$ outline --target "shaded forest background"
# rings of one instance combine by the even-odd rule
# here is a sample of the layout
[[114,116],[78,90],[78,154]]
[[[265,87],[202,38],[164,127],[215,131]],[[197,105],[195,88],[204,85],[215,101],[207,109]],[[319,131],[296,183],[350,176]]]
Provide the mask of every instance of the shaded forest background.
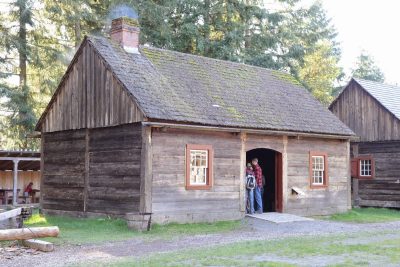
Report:
[[[337,33],[321,4],[317,1],[308,7],[300,6],[301,0],[273,0],[267,1],[247,0],[104,0],[3,0],[0,5],[0,149],[38,149],[38,141],[27,136],[32,133],[39,116],[46,106],[80,43],[87,34],[107,36],[113,14],[121,8],[132,7],[138,12],[141,29],[140,43],[157,47],[264,67],[290,73],[322,103],[328,105],[340,89],[339,85],[347,78],[338,64],[341,54],[340,45],[336,40]],[[383,82],[384,76],[368,53],[362,51],[352,74],[357,77]]]

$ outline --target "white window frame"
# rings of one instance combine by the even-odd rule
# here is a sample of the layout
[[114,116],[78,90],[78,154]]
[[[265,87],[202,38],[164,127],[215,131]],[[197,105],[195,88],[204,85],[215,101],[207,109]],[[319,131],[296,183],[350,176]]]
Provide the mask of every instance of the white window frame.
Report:
[[[325,158],[324,156],[314,155],[316,156],[312,156],[312,167],[311,165],[312,171],[312,185],[323,186],[325,181]],[[315,159],[322,159],[322,165],[322,169],[315,169],[314,166],[318,164],[315,164]],[[321,175],[316,177],[315,174],[317,172],[322,172]],[[318,179],[321,178],[321,182],[316,182],[316,179]],[[319,166],[321,163],[318,163]]]
[[[190,150],[190,167],[189,165],[190,171],[190,177],[189,182],[190,180],[190,185],[196,186],[201,185],[207,185],[207,183],[208,175],[207,177],[208,172],[209,164],[208,166],[209,160],[209,155],[208,150],[207,150],[193,149],[195,150]],[[192,153],[200,153],[198,152],[207,154],[205,156],[206,163],[205,161],[205,166],[193,166],[192,163]],[[194,168],[198,169],[202,168],[204,173],[204,182],[199,182],[195,180],[197,180],[195,176],[194,178],[195,182],[192,182],[192,168]]]
[[[359,176],[362,177],[371,177],[372,175],[372,160],[370,159],[360,159],[359,162]],[[367,170],[369,173],[370,174],[365,174],[366,172]],[[369,166],[369,169],[366,169],[367,166]],[[369,162],[369,164],[366,164],[366,162]],[[363,173],[364,171],[364,175]]]

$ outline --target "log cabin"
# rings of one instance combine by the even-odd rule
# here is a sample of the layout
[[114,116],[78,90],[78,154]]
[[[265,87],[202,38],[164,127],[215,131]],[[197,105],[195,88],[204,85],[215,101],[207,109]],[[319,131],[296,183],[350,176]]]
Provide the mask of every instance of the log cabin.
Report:
[[353,78],[344,88],[337,98],[333,101],[329,108],[339,119],[355,132],[359,140],[351,143],[352,174],[353,180],[353,197],[354,205],[359,206],[383,207],[400,208],[400,87],[366,80]]
[[42,156],[42,208],[44,212],[69,214],[81,216],[109,214],[117,216],[151,214],[151,221],[156,223],[231,220],[243,218],[245,210],[245,186],[244,176],[246,163],[257,156],[266,177],[264,211],[288,212],[303,215],[329,214],[348,210],[350,206],[350,172],[349,145],[354,133],[319,102],[289,74],[263,68],[139,45],[139,26],[137,20],[123,17],[112,21],[110,38],[89,36],[83,40],[51,100],[37,124],[36,130],[41,132]]

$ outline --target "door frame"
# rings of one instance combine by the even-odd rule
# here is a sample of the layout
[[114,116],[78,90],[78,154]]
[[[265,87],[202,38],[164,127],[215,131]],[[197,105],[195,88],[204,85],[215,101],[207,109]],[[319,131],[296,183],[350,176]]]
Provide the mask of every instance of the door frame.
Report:
[[282,161],[282,155],[279,151],[275,151],[275,208],[276,212],[278,212],[282,213],[283,209],[283,188],[282,169],[283,166]]
[[282,175],[283,170],[283,160],[282,153],[276,150],[269,148],[262,147],[258,147],[247,150],[246,151],[246,163],[247,161],[247,153],[251,151],[260,149],[262,150],[266,150],[274,152],[275,156],[275,212],[283,213],[283,173]]

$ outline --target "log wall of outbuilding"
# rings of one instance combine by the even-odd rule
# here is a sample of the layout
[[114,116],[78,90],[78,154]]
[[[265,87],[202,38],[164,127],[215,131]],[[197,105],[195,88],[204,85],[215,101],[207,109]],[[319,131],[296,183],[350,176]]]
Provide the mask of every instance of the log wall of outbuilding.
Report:
[[371,179],[359,179],[353,178],[353,186],[355,181],[357,183],[353,189],[354,193],[354,204],[358,206],[381,207],[385,207],[400,208],[400,141],[384,141],[382,142],[362,142],[352,144],[352,157],[361,157],[366,156],[371,157],[374,161],[374,177]]
[[84,129],[47,133],[43,133],[43,155],[42,208],[48,212],[65,211],[78,215],[84,215],[85,213],[123,215],[128,212],[139,211],[141,140],[141,124],[128,124],[119,126],[91,129]]

